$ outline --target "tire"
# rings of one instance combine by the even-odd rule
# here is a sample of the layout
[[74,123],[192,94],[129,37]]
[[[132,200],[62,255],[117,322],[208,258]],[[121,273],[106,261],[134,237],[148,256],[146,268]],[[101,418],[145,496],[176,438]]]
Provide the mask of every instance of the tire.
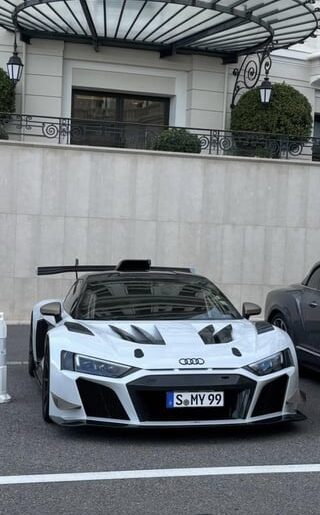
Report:
[[28,372],[31,377],[34,377],[35,375],[35,368],[36,368],[34,359],[33,354],[32,338],[33,332],[33,317],[31,314],[30,329],[29,343],[28,354]]
[[45,422],[50,423],[51,421],[49,414],[50,389],[50,354],[49,343],[46,339],[44,354],[43,362],[42,385],[42,415]]
[[289,325],[286,319],[282,313],[275,313],[270,317],[269,322],[273,325],[280,328],[281,329],[290,335],[290,330]]

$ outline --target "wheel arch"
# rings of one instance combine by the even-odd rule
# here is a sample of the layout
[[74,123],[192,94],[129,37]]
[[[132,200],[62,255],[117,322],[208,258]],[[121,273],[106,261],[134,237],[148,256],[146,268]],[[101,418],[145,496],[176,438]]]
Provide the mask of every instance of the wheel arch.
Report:
[[277,306],[273,306],[269,313],[268,314],[267,320],[270,322],[277,315],[281,316],[286,324],[288,331],[289,336],[290,336],[294,343],[297,343],[297,335],[296,316],[289,310],[287,306],[286,306],[284,310],[282,307]]
[[35,360],[38,364],[43,357],[45,341],[46,336],[48,332],[52,327],[44,318],[41,313],[40,310],[42,306],[48,303],[54,302],[58,302],[62,303],[61,299],[47,299],[40,302],[35,305],[32,311],[31,318],[33,322],[32,334],[33,340],[33,351]]

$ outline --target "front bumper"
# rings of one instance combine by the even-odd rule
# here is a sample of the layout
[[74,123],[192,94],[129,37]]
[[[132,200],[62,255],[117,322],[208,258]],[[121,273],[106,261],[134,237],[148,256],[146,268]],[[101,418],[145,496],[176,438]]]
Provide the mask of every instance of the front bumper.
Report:
[[[53,368],[51,378],[50,417],[57,423],[63,425],[97,425],[135,427],[175,427],[252,425],[302,420],[304,416],[298,412],[298,375],[296,369],[292,367],[264,377],[258,377],[244,369],[234,370],[211,370],[139,371],[120,379],[112,379],[78,374],[74,372],[63,371]],[[225,391],[225,406],[220,408],[166,408],[165,399],[167,391],[221,391]]]

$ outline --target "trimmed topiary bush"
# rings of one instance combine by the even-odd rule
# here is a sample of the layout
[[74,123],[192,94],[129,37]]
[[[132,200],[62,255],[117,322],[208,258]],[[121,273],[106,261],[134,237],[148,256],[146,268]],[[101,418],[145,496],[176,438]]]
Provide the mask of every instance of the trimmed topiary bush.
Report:
[[4,70],[0,67],[0,113],[11,113],[15,111],[15,98],[14,89],[10,79]]
[[157,138],[152,149],[162,151],[182,152],[191,153],[201,153],[201,145],[199,139],[196,135],[189,132],[185,129],[181,128],[171,128],[163,131]]
[[4,70],[0,67],[0,139],[8,139],[8,135],[5,129],[3,117],[2,113],[11,113],[15,111],[15,98],[14,89],[10,79]]
[[[301,93],[291,86],[284,83],[280,84],[273,84],[271,100],[269,105],[263,105],[260,100],[259,88],[248,91],[242,95],[238,103],[233,109],[231,115],[231,130],[238,131],[259,132],[270,133],[270,138],[283,135],[289,137],[290,141],[304,142],[310,137],[312,128],[312,108],[307,98]],[[252,155],[253,147],[241,140],[241,136],[235,135],[235,139],[238,151],[244,155]],[[278,157],[280,151],[278,148],[277,155],[268,156],[268,152],[265,145],[260,145],[255,145],[255,155],[259,155],[263,157]]]

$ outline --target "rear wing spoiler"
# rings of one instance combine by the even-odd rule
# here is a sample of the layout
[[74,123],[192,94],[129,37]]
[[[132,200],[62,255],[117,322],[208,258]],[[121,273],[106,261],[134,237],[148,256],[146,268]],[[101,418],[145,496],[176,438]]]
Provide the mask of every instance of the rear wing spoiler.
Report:
[[37,268],[37,276],[48,275],[52,275],[65,273],[72,272],[76,273],[76,272],[80,273],[85,272],[101,272],[115,270],[116,267],[111,265],[110,266],[98,265],[64,265],[60,266],[43,266]]
[[114,271],[125,272],[134,271],[139,272],[156,271],[167,272],[165,271],[188,273],[194,273],[194,269],[183,267],[165,267],[151,266],[151,260],[123,260],[118,263],[118,265],[79,265],[77,259],[74,265],[49,266],[37,267],[37,276],[48,275],[52,275],[72,272],[76,274],[88,272],[101,272]]

